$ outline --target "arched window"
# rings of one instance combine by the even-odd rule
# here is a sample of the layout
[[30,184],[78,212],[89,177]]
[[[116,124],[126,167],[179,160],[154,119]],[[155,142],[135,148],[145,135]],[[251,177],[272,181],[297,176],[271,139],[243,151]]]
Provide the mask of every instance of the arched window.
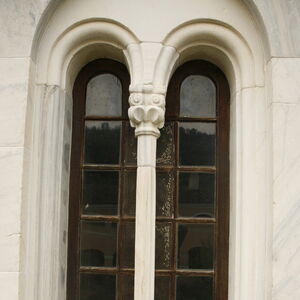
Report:
[[133,175],[136,168],[133,129],[129,127],[128,116],[129,76],[126,67],[118,62],[104,59],[100,59],[90,63],[81,70],[75,82],[73,92],[73,125],[70,186],[69,227],[68,254],[68,279],[67,296],[68,300],[116,299],[118,290],[118,296],[127,294],[127,288],[133,289],[134,245],[134,216],[126,216],[125,209],[128,205],[124,195],[132,194],[130,190],[130,180],[135,180]]
[[[223,74],[216,66],[204,61],[193,61],[185,64],[177,69],[170,82],[167,95],[166,121],[157,145],[157,174],[156,215],[155,300],[183,300],[188,299],[227,300],[228,278],[229,193],[229,87]],[[129,76],[125,67],[118,62],[102,59],[90,63],[80,72],[74,84],[73,97],[73,124],[70,191],[69,235],[68,252],[68,300],[117,299],[133,299],[134,245],[136,172],[136,141],[128,120],[128,98]]]
[[229,90],[227,82],[222,72],[216,66],[204,61],[191,61],[178,68],[171,79],[168,89],[165,127],[161,131],[161,136],[158,141],[157,158],[157,195],[156,250],[156,294],[165,295],[159,299],[169,300],[201,299],[210,300],[225,300],[228,296],[228,250],[229,228]]

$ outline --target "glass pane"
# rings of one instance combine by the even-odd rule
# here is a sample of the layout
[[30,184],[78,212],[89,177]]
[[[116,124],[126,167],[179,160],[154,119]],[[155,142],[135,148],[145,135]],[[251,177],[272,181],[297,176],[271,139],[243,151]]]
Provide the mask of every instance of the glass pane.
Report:
[[185,217],[213,217],[214,215],[215,184],[215,174],[210,173],[192,172],[180,172],[179,177],[179,215]]
[[166,123],[164,127],[160,130],[160,134],[161,134],[157,142],[157,165],[173,165],[174,163],[175,152],[174,135],[174,123]]
[[116,267],[117,235],[117,223],[109,222],[81,221],[80,245],[81,259],[81,265],[84,266],[111,267]]
[[136,193],[136,171],[124,171],[124,182],[123,207],[123,211],[124,215],[130,216],[134,216],[135,215],[135,211],[136,203],[135,205]]
[[134,298],[134,275],[128,274],[120,274],[119,277],[119,292],[118,290],[119,298],[117,299],[122,300],[133,300]]
[[135,223],[131,222],[126,222],[128,223],[123,223],[121,226],[121,238],[120,259],[120,263],[121,267],[126,268],[133,268],[134,266],[134,261],[135,241]]
[[83,188],[82,211],[83,214],[89,214],[96,215],[94,214],[105,215],[118,215],[118,193],[119,175],[117,171],[84,171],[83,178]]
[[213,298],[213,278],[209,277],[183,276],[177,276],[176,289],[176,300],[212,300]]
[[155,279],[155,300],[169,300],[170,298],[170,287],[171,277],[169,276],[156,276]]
[[178,268],[183,269],[212,269],[214,264],[213,260],[214,252],[214,225],[210,224],[178,224],[178,262]]
[[85,163],[98,164],[119,164],[120,140],[121,121],[86,121],[85,126],[85,144],[84,159]]
[[111,74],[102,74],[93,78],[88,82],[86,96],[86,115],[111,116],[121,116],[122,100],[122,88],[120,80],[115,76]]
[[135,128],[132,128],[129,123],[130,122],[126,122],[125,127],[125,164],[134,165],[138,164],[137,163],[137,139],[135,136]]
[[157,171],[156,176],[157,176],[156,181],[156,215],[159,216],[170,217],[172,216],[173,208],[173,204],[174,182],[174,176],[172,172],[163,172]]
[[179,160],[181,165],[190,165],[213,166],[215,163],[215,143],[216,125],[213,123],[179,123]]
[[216,88],[212,80],[207,77],[199,75],[191,75],[186,78],[182,83],[180,91],[180,116],[189,117],[216,117]]
[[101,299],[110,300],[115,300],[116,290],[116,275],[97,274],[85,273],[80,273],[80,300],[97,300]]
[[155,247],[156,245],[155,258],[155,268],[158,269],[169,269],[171,266],[171,258],[172,244],[171,246],[172,240],[172,228],[170,223],[157,223],[156,226],[156,242]]

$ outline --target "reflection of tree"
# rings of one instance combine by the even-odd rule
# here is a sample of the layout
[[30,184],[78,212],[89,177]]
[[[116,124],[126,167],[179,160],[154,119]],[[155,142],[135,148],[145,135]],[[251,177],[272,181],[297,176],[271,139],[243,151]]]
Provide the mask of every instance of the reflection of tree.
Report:
[[120,133],[120,126],[110,127],[108,122],[103,122],[100,127],[93,126],[91,127],[86,127],[85,134],[85,161],[89,163],[119,164],[119,155]]
[[184,128],[180,127],[180,155],[182,163],[186,165],[215,165],[215,159],[214,155],[215,149],[215,134],[208,134],[201,132],[194,128]]

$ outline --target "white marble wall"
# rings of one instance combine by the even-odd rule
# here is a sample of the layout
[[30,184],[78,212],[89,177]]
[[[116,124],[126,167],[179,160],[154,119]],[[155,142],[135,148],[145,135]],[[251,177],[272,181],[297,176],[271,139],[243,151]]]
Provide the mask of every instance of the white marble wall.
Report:
[[21,230],[20,226],[21,220],[22,179],[23,169],[24,136],[25,128],[25,120],[27,93],[29,65],[29,58],[0,58],[0,138],[0,208],[0,279],[0,294],[2,299],[18,299],[18,288],[20,257],[20,250]]
[[273,300],[296,300],[300,299],[300,276],[299,276],[300,264],[300,166],[300,58],[273,58],[269,64],[272,71],[273,85],[272,105],[273,123],[273,199],[274,206],[273,235]]

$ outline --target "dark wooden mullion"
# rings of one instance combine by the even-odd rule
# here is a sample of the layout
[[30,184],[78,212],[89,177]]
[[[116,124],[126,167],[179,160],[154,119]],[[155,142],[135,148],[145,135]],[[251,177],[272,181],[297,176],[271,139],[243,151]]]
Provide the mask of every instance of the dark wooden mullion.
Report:
[[175,271],[173,270],[157,269],[156,268],[155,273],[158,275],[165,275],[165,276],[169,275],[173,275],[177,276],[177,275],[196,276],[213,276],[215,272],[214,270],[196,269],[178,269]]
[[177,246],[178,242],[177,231],[177,226],[175,220],[177,216],[178,206],[178,173],[176,170],[179,160],[179,141],[178,126],[178,122],[174,120],[174,130],[173,135],[174,133],[175,154],[174,152],[175,158],[173,168],[174,183],[173,206],[173,213],[171,221],[172,221],[173,241],[172,255],[171,258],[172,259],[171,266],[172,273],[171,274],[171,280],[170,289],[171,287],[170,296],[170,300],[176,299],[176,279],[177,257]]
[[216,212],[217,222],[216,226],[217,236],[217,249],[221,249],[223,255],[218,255],[216,262],[218,271],[215,276],[215,284],[217,288],[215,290],[215,298],[218,300],[228,300],[228,267],[229,245],[229,125],[229,117],[230,113],[229,108],[229,99],[230,101],[229,88],[225,76],[219,72],[218,75],[219,76],[218,80],[219,84],[217,89],[218,105],[217,148],[218,153],[216,162],[217,166],[216,179],[217,184],[216,191],[216,201],[217,199],[216,207],[218,208]]
[[156,221],[160,223],[165,222],[185,223],[205,224],[214,224],[216,223],[216,219],[214,218],[200,218],[202,217],[197,218],[179,217],[175,219],[167,217],[158,217],[157,216]]
[[187,123],[192,122],[200,122],[211,123],[215,123],[217,119],[216,117],[179,117],[171,116],[173,117],[168,117],[167,121],[172,122],[172,121],[187,122]]
[[86,121],[123,121],[127,120],[128,122],[128,117],[122,116],[124,117],[120,116],[85,116],[84,119]]

